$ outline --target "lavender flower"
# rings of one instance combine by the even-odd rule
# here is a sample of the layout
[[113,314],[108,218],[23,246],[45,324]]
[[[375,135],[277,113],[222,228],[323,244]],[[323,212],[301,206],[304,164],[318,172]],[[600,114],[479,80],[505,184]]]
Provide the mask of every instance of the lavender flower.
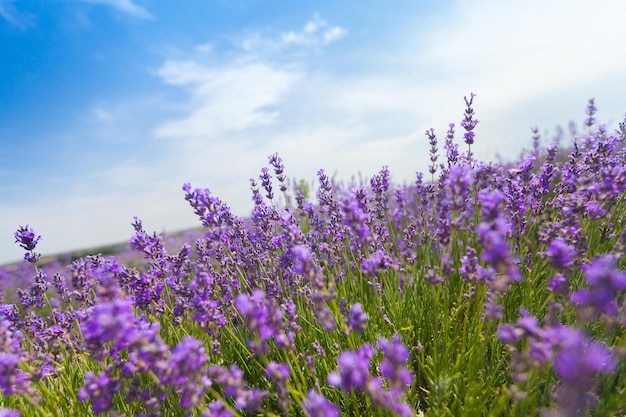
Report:
[[331,372],[328,376],[328,383],[333,386],[340,387],[342,390],[347,392],[353,389],[357,389],[364,390],[366,383],[372,378],[369,371],[370,361],[374,354],[374,351],[371,345],[366,343],[359,349],[355,351],[345,351],[338,356],[339,372]]
[[324,395],[313,390],[312,390],[307,393],[307,398],[303,401],[302,406],[309,417],[339,417],[340,413],[339,409],[325,398]]
[[428,136],[430,147],[431,145],[430,152],[430,158],[431,164],[429,168],[429,172],[430,172],[434,182],[434,175],[437,169],[436,162],[438,158],[437,151],[438,153],[437,143],[437,139],[433,128],[426,130],[426,134],[427,138]]
[[134,333],[135,329],[134,325],[136,318],[133,312],[129,300],[125,299],[117,299],[109,302],[102,302],[97,304],[92,308],[88,317],[81,325],[81,329],[85,338],[87,345],[99,349],[105,343],[111,341],[115,341],[117,349],[121,349],[125,348],[128,342],[134,338]]
[[78,392],[78,399],[81,401],[89,400],[95,414],[99,414],[109,411],[113,405],[113,397],[121,388],[121,381],[115,378],[111,378],[106,372],[96,375],[92,372],[87,372],[85,375],[85,382],[83,387]]
[[273,192],[271,180],[272,178],[269,172],[268,168],[264,167],[261,171],[262,172],[259,178],[261,181],[261,185],[264,189],[266,192],[266,197],[270,200],[272,200],[274,195]]
[[171,384],[176,387],[181,397],[181,406],[186,407],[192,407],[198,405],[202,400],[205,394],[207,385],[209,385],[209,381],[205,379],[204,374],[205,369],[204,364],[208,361],[203,344],[199,341],[191,337],[185,337],[174,349],[168,362],[166,376],[162,378],[162,382]]
[[378,341],[378,346],[383,352],[385,357],[380,366],[380,372],[388,380],[390,389],[394,396],[398,396],[403,395],[406,391],[406,386],[413,382],[413,376],[406,366],[409,359],[409,351],[407,347],[403,345],[399,334],[394,334],[391,339],[381,338]]
[[[268,299],[262,290],[256,289],[252,295],[240,294],[235,298],[234,303],[236,309],[244,318],[249,329],[257,334],[260,339],[256,342],[251,342],[251,347],[259,356],[268,350],[267,341],[274,337],[279,347],[288,348],[290,345],[281,345],[280,342],[285,340],[284,325],[282,319],[282,313],[272,300]],[[285,342],[290,344],[290,340]]]
[[571,295],[571,299],[577,304],[583,308],[589,308],[591,315],[587,318],[592,318],[594,314],[605,314],[611,317],[615,317],[618,311],[615,299],[618,292],[626,290],[626,272],[616,269],[616,261],[614,257],[610,256],[597,258],[588,265],[583,268],[585,273],[585,279],[589,284],[589,288],[584,288],[579,290]]
[[211,402],[208,406],[208,412],[203,412],[202,417],[234,417],[234,414],[226,407],[222,401],[218,400]]
[[278,363],[271,361],[266,367],[266,376],[272,379],[276,385],[277,388],[278,404],[285,414],[289,414],[290,401],[289,396],[289,390],[287,384],[291,371],[289,364],[285,363]]
[[617,365],[617,363],[611,354],[610,350],[605,346],[597,342],[579,338],[567,344],[564,348],[560,350],[555,359],[555,369],[560,378],[568,384],[587,390],[591,388],[591,383],[595,375],[601,373],[610,373]]
[[445,142],[444,146],[446,153],[448,163],[448,167],[456,165],[459,156],[458,145],[453,143],[454,136],[455,132],[455,127],[454,123],[450,123]]
[[595,403],[596,397],[593,392],[598,377],[602,374],[610,373],[616,368],[617,364],[610,351],[606,346],[588,338],[579,330],[565,326],[557,326],[551,329],[549,336],[558,351],[554,360],[554,368],[560,380],[559,385],[554,394],[562,415],[582,415],[584,410]]
[[393,265],[388,255],[382,250],[377,250],[362,262],[361,267],[364,274],[372,277],[376,276],[380,269],[388,268]]
[[0,390],[4,395],[17,394],[33,394],[34,390],[30,386],[30,376],[18,368],[20,364],[28,360],[29,356],[22,346],[22,332],[14,328],[11,322],[0,315],[0,347],[2,347],[2,351],[0,351]]
[[523,331],[512,325],[508,324],[500,324],[498,327],[497,334],[500,340],[506,344],[514,344],[518,343],[523,335]]
[[16,388],[16,383],[21,375],[21,371],[17,368],[21,361],[20,356],[16,354],[0,352],[0,388],[5,396],[19,391]]
[[576,252],[575,248],[567,244],[563,238],[559,237],[552,241],[549,247],[544,253],[549,256],[551,261],[551,266],[556,269],[561,270],[567,269],[571,267],[572,259]]
[[356,303],[351,306],[349,317],[349,327],[351,331],[361,332],[365,331],[365,324],[368,318],[367,312],[365,313],[361,304],[360,303]]
[[596,121],[596,119],[592,116],[596,113],[597,109],[595,105],[595,99],[593,99],[595,98],[589,99],[587,107],[585,112],[588,116],[585,120],[585,124],[589,129]]
[[567,296],[569,291],[569,280],[564,274],[557,273],[554,277],[550,278],[548,282],[548,291],[563,296]]
[[208,368],[207,376],[219,384],[223,386],[224,395],[228,398],[234,399],[236,409],[241,410],[245,409],[251,413],[254,413],[259,410],[261,403],[268,393],[255,388],[250,389],[243,378],[243,372],[236,364],[232,364],[228,369],[217,365],[210,365]]
[[466,104],[466,108],[464,118],[461,122],[461,126],[465,129],[466,133],[464,135],[465,142],[470,148],[474,141],[474,134],[473,130],[480,121],[473,119],[474,114],[474,110],[472,108],[473,100],[476,95],[477,94],[471,93],[469,101],[466,96],[464,99]]
[[19,226],[18,230],[14,233],[15,239],[15,243],[18,243],[20,247],[21,247],[28,252],[24,255],[24,259],[31,263],[35,263],[41,258],[41,254],[34,253],[34,249],[35,249],[38,243],[41,238],[41,236],[36,235],[33,229],[27,225],[25,226]]
[[284,165],[282,159],[276,154],[274,154],[269,157],[269,163],[274,167],[274,171],[279,182],[281,192],[285,192],[287,189],[286,177],[284,173]]

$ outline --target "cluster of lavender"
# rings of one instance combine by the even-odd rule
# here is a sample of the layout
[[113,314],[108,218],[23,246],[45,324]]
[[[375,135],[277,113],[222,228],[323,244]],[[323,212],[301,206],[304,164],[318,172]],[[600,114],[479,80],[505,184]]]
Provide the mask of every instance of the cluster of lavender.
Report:
[[626,283],[625,261],[626,121],[613,135],[595,121],[595,102],[589,101],[585,123],[587,134],[574,137],[571,147],[561,149],[558,141],[542,151],[537,128],[533,130],[533,150],[511,165],[480,162],[471,152],[477,126],[471,94],[463,118],[465,153],[454,143],[455,125],[451,123],[445,139],[445,161],[440,163],[435,129],[425,132],[431,147],[430,183],[418,173],[414,185],[394,186],[386,166],[368,181],[340,184],[319,170],[316,190],[303,183],[288,183],[281,158],[273,154],[257,180],[251,180],[254,207],[248,219],[239,218],[209,190],[183,185],[185,197],[205,228],[203,236],[172,251],[162,235],[146,233],[139,218],[133,222],[135,233],[128,244],[142,259],[90,256],[73,261],[66,270],[40,268],[35,250],[40,237],[26,225],[14,234],[35,274],[25,288],[3,287],[0,321],[0,416],[52,415],[227,416],[269,415],[316,416],[363,415],[543,415],[547,416],[614,415],[626,413]]

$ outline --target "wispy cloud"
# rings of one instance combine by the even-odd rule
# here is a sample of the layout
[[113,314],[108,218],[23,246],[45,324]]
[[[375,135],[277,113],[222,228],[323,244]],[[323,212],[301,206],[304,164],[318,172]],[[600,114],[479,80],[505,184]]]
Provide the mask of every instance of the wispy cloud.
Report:
[[33,25],[34,21],[34,16],[29,14],[23,13],[17,10],[17,8],[13,5],[13,1],[9,0],[0,0],[0,16],[4,19],[10,24],[22,30],[26,29]]
[[114,8],[121,12],[125,13],[131,16],[142,19],[152,19],[153,17],[151,13],[147,9],[143,7],[138,5],[131,0],[79,0],[88,3],[94,3],[106,5]]
[[282,33],[281,39],[284,44],[291,45],[303,45],[307,46],[318,45],[327,45],[342,38],[347,33],[346,29],[339,26],[331,26],[316,13],[313,18],[307,22],[300,31],[290,31]]
[[231,131],[239,131],[274,123],[280,114],[276,107],[282,97],[299,78],[299,73],[276,68],[262,62],[234,62],[221,67],[213,67],[193,61],[167,61],[160,69],[158,74],[165,83],[186,89],[190,93],[189,114],[181,119],[168,122],[156,128],[155,132],[157,137],[213,139]]

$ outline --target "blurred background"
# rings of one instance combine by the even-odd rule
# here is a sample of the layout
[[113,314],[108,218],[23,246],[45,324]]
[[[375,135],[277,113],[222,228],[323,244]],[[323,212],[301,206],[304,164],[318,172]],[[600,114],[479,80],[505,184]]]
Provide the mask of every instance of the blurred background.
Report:
[[588,99],[595,98],[600,122],[612,133],[626,113],[625,1],[529,0],[522,2],[478,1],[311,1],[205,0],[168,1],[164,0],[0,0],[0,264],[20,260],[23,254],[12,236],[18,225],[28,224],[43,237],[37,250],[45,255],[129,240],[133,215],[143,220],[146,231],[168,232],[200,226],[181,189],[184,182],[210,190],[230,205],[236,214],[245,216],[252,207],[249,178],[257,178],[269,155],[278,152],[284,161],[288,178],[313,181],[319,168],[340,179],[369,178],[387,164],[396,183],[411,183],[417,171],[427,173],[429,158],[425,129],[434,128],[442,145],[449,123],[456,123],[459,149],[466,150],[459,124],[466,106],[462,98],[476,92],[474,107],[478,123],[473,153],[483,160],[512,160],[531,145],[531,127],[537,126],[546,145],[555,136],[555,128],[575,121],[580,130]]

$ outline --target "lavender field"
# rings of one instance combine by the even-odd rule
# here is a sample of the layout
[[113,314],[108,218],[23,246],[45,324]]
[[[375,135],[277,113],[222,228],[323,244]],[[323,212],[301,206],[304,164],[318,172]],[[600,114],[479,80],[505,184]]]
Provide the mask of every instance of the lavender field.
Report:
[[430,142],[432,165],[411,184],[394,184],[387,166],[364,182],[340,183],[320,169],[316,185],[289,179],[288,165],[275,153],[251,184],[254,209],[249,217],[240,218],[207,189],[183,185],[184,196],[204,227],[201,232],[172,239],[143,229],[141,219],[134,219],[129,251],[46,263],[38,255],[36,225],[18,227],[14,239],[25,251],[25,262],[2,269],[0,316],[0,416],[313,416],[626,416],[626,206],[626,120],[611,131],[595,120],[595,102],[590,99],[580,131],[543,139],[535,128],[530,150],[511,163],[483,162],[471,153],[477,121],[470,94],[461,123],[442,134],[430,128],[423,139]]

